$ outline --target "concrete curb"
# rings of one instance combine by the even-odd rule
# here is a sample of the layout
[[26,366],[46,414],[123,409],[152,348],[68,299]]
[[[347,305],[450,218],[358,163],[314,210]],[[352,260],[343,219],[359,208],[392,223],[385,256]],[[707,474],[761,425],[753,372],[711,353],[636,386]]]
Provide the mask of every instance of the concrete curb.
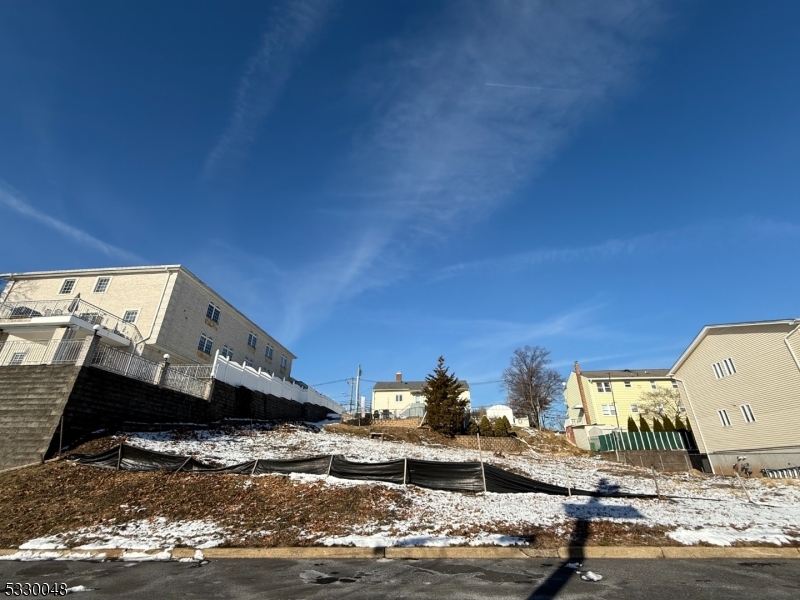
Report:
[[[800,547],[715,547],[699,546],[677,547],[654,547],[587,546],[583,547],[563,547],[555,549],[540,549],[521,547],[390,547],[382,548],[328,547],[227,548],[211,548],[199,550],[206,559],[392,559],[591,559],[760,559],[766,558],[785,559],[800,559]],[[140,551],[117,549],[95,550],[32,550],[0,549],[0,557],[8,557],[24,552],[26,560],[35,559],[39,554],[43,558],[63,557],[67,559],[79,557],[89,559],[102,555],[107,559],[125,559],[125,553],[133,553],[139,557],[143,554],[155,557],[167,553],[172,559],[193,558],[197,550],[192,548],[177,548]]]

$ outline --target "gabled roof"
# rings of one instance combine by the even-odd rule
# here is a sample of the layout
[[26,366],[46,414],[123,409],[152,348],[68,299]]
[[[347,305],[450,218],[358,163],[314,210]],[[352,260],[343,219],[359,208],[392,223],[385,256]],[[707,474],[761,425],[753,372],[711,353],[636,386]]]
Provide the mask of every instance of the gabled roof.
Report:
[[591,379],[606,379],[610,377],[613,379],[644,379],[665,378],[669,378],[669,369],[626,369],[622,370],[601,370],[585,371],[581,370],[581,375],[586,378]]
[[669,371],[669,375],[673,376],[707,335],[713,330],[729,328],[766,326],[771,326],[783,324],[790,325],[800,325],[800,319],[779,319],[781,320],[758,321],[708,325],[703,328],[679,358]]
[[[384,382],[376,382],[373,387],[373,391],[421,391],[426,382],[424,381],[403,381],[399,382],[395,381],[388,381]],[[458,380],[458,382],[464,390],[470,390],[468,383],[464,380]]]

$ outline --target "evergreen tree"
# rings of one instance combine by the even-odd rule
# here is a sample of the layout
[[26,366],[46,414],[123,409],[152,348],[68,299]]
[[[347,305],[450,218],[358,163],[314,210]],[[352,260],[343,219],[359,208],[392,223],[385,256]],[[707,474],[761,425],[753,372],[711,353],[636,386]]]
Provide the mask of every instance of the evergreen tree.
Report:
[[480,435],[484,437],[493,437],[493,428],[491,423],[485,414],[484,414],[481,419],[479,426]]
[[677,429],[673,423],[668,416],[665,415],[663,418],[663,423],[664,431],[667,432],[673,432]]
[[422,391],[427,403],[426,416],[426,422],[431,429],[452,437],[462,430],[464,418],[467,410],[468,400],[459,398],[463,389],[455,374],[448,374],[449,368],[444,366],[444,357],[440,355],[437,366],[431,374],[427,376]]
[[644,418],[645,417],[641,416],[639,418],[639,431],[642,433],[651,433],[651,429],[648,423]]
[[477,421],[473,418],[471,418],[468,425],[467,431],[467,435],[472,435],[472,436],[476,435],[479,431],[479,426]]
[[653,432],[655,433],[664,432],[664,428],[663,424],[659,418],[654,418],[653,423]]
[[507,417],[503,416],[494,420],[493,433],[495,437],[507,437],[511,430],[510,422],[508,421]]
[[680,416],[676,416],[674,426],[675,424],[675,430],[677,431],[686,429],[686,425],[682,420]]
[[629,416],[628,419],[627,424],[627,428],[628,432],[633,433],[639,432],[639,429],[636,424],[632,416]]

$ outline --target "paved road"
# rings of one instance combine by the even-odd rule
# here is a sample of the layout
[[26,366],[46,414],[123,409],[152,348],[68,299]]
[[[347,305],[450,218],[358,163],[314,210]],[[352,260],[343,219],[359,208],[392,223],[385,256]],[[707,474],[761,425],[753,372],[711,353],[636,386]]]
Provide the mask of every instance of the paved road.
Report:
[[0,561],[0,582],[65,582],[72,586],[82,585],[93,590],[85,593],[86,600],[97,598],[126,598],[148,600],[171,598],[226,598],[335,599],[416,598],[460,599],[480,598],[521,599],[542,598],[640,600],[718,599],[723,600],[800,599],[800,562],[793,560],[631,560],[586,559],[581,570],[590,570],[603,576],[600,582],[586,582],[562,561],[539,559],[519,560],[265,560],[227,559],[211,561],[203,565],[173,562],[69,562],[65,561],[13,562]]

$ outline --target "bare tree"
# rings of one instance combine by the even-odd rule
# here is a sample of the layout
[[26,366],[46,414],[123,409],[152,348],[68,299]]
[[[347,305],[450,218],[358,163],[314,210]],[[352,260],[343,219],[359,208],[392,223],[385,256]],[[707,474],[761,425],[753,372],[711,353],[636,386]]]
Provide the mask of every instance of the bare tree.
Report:
[[527,346],[515,350],[510,362],[510,366],[503,371],[503,386],[508,394],[508,403],[516,416],[527,416],[532,427],[542,428],[544,422],[544,416],[556,397],[561,393],[563,378],[556,370],[548,367],[551,362],[548,349],[538,346]]
[[659,418],[667,416],[674,422],[676,417],[680,417],[684,413],[684,409],[679,391],[673,388],[665,388],[659,387],[650,391],[642,393],[639,398],[640,402],[640,412],[646,416],[652,418]]

